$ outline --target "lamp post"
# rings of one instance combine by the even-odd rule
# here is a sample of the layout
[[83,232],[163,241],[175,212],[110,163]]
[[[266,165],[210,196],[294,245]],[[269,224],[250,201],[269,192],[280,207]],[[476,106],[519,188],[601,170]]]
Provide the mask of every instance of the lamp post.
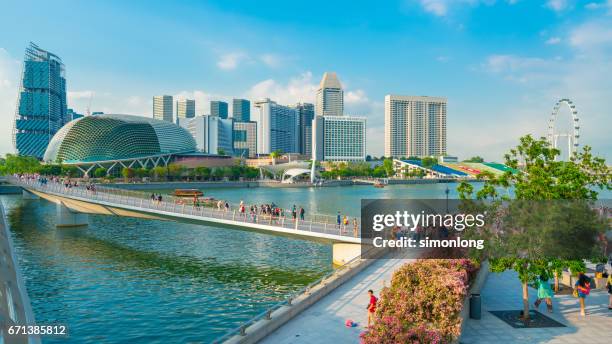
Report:
[[450,191],[448,185],[446,185],[445,193],[446,197],[446,213],[450,212],[449,211],[449,204],[448,206],[449,199],[449,195]]

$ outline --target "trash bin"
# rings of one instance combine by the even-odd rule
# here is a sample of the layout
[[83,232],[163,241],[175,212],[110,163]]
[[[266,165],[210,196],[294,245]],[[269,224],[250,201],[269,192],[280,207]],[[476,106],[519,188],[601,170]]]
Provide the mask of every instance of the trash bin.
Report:
[[470,299],[470,318],[473,319],[480,320],[481,318],[481,301],[480,294],[471,294]]

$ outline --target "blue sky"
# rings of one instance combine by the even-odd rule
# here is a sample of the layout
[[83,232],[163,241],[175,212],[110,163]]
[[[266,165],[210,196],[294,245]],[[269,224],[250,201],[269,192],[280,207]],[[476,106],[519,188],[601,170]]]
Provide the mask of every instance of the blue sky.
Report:
[[[234,1],[52,1],[8,2],[0,6],[0,119],[7,124],[0,129],[0,153],[12,151],[10,136],[24,48],[30,40],[59,55],[66,65],[70,106],[83,113],[93,92],[92,111],[151,115],[151,96],[159,94],[196,98],[198,114],[207,113],[209,99],[254,98],[269,97],[283,104],[314,100],[315,90],[324,71],[336,71],[345,88],[346,113],[368,117],[368,152],[375,155],[382,155],[383,105],[385,94],[444,96],[448,98],[448,151],[462,158],[478,154],[497,161],[522,134],[545,135],[551,108],[559,98],[569,97],[575,101],[581,117],[581,142],[592,146],[597,153],[611,159],[612,146],[608,134],[611,122],[610,100],[612,95],[612,0],[585,1],[471,0],[407,0],[371,2],[345,1]],[[565,112],[560,118],[569,124],[569,116]]]

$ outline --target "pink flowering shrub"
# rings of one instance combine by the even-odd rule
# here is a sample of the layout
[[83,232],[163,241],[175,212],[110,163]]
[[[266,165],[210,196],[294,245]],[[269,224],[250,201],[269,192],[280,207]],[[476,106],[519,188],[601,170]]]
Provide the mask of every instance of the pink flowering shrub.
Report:
[[470,281],[475,276],[477,269],[473,262],[467,259],[426,259],[404,265],[393,274],[390,286],[383,289],[380,294],[374,324],[361,337],[362,344],[403,343],[448,343],[460,336],[461,322],[460,314]]

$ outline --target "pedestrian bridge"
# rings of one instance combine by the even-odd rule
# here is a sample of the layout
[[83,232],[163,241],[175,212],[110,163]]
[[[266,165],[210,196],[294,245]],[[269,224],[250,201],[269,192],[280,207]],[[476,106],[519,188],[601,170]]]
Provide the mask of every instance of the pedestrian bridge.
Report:
[[223,209],[217,209],[214,205],[200,206],[178,202],[170,197],[160,202],[151,199],[144,193],[97,185],[95,191],[87,190],[83,184],[76,187],[67,187],[63,184],[54,182],[42,183],[35,179],[21,178],[9,178],[10,183],[21,186],[24,190],[24,198],[41,198],[57,204],[56,223],[58,227],[88,225],[88,214],[98,214],[134,217],[161,220],[170,220],[194,223],[211,224],[230,229],[239,229],[326,243],[333,244],[333,263],[341,265],[359,255],[361,250],[359,227],[355,228],[351,225],[339,229],[332,216],[309,216],[302,220],[284,216],[274,216],[259,214],[254,217],[247,213],[241,214],[237,210],[227,211]]

